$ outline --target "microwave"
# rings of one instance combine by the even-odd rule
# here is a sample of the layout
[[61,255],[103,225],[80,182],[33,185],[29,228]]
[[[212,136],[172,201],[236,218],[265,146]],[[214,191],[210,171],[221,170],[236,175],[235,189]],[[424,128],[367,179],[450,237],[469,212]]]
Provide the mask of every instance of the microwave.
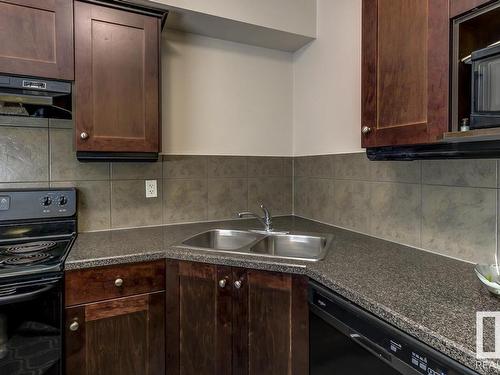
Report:
[[500,127],[500,44],[496,43],[485,48],[473,52],[465,62],[472,65],[471,84],[471,104],[470,127],[472,129]]

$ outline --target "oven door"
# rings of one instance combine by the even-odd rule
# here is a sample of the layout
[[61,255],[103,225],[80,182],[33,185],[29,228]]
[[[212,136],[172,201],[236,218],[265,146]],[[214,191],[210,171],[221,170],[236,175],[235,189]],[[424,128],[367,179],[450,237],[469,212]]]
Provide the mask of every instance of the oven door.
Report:
[[62,375],[62,367],[62,291],[60,278],[22,284],[12,284],[8,286],[0,286],[0,374],[5,375]]

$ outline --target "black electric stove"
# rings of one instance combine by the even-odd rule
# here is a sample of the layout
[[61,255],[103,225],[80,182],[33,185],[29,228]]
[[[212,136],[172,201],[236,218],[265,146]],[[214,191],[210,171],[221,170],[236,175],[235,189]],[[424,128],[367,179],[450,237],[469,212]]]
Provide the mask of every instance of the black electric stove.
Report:
[[28,190],[0,190],[0,375],[61,375],[63,363],[63,278],[64,262],[76,237],[77,228],[76,213],[76,189],[30,189]]

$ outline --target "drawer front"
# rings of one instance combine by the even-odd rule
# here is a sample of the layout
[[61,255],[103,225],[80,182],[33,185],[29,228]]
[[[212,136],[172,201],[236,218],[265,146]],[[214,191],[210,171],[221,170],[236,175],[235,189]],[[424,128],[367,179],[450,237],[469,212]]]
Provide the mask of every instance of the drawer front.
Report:
[[65,277],[65,305],[70,306],[105,300],[108,299],[165,290],[165,264],[164,260],[160,260],[152,262],[118,265],[71,271],[66,272]]

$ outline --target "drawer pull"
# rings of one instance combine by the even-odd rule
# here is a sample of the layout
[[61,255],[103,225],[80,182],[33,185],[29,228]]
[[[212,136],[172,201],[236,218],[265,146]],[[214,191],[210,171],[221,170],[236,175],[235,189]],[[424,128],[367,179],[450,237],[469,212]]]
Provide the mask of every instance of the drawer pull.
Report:
[[242,286],[242,281],[238,280],[234,282],[234,285],[236,289],[240,289]]
[[73,321],[70,325],[69,327],[70,331],[74,331],[73,332],[78,330],[79,328],[79,323],[77,321]]
[[115,285],[116,287],[120,287],[123,286],[123,279],[119,278],[118,277],[115,281]]

